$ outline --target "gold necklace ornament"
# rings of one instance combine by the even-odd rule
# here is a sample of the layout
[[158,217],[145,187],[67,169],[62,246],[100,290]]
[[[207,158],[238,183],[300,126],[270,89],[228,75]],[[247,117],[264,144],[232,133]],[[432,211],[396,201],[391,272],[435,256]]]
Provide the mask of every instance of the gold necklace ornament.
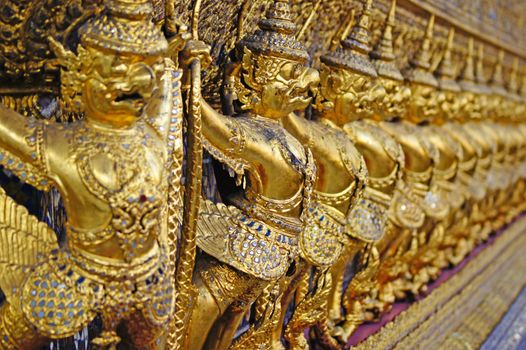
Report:
[[[146,237],[156,237],[160,229],[158,220],[163,204],[163,196],[166,186],[159,185],[151,175],[129,167],[126,160],[133,159],[142,164],[147,164],[151,157],[162,159],[160,151],[147,154],[147,150],[155,150],[150,136],[144,130],[145,124],[139,124],[132,129],[119,133],[98,129],[92,126],[81,124],[69,131],[72,144],[72,157],[76,163],[83,182],[88,190],[95,196],[100,199],[108,202],[112,212],[111,224],[97,232],[90,231],[85,233],[69,224],[68,228],[74,232],[73,239],[82,244],[100,244],[114,235],[118,238],[126,260],[131,261],[134,257],[134,252],[144,246]],[[113,165],[114,178],[111,182],[103,183],[104,178],[93,168],[93,163],[102,158]]]

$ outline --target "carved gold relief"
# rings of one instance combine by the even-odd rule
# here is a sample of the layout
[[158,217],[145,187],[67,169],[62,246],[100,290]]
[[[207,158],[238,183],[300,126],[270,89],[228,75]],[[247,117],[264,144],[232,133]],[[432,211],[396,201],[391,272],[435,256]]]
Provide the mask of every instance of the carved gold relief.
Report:
[[[89,326],[89,345],[104,349],[128,347],[151,349],[305,349],[312,345],[333,349],[344,348],[355,331],[365,322],[375,322],[398,301],[418,297],[446,269],[461,263],[472,251],[525,210],[526,170],[526,80],[521,15],[513,16],[514,31],[499,23],[480,29],[489,19],[475,17],[472,2],[447,7],[444,2],[393,0],[332,1],[266,0],[220,2],[208,0],[106,0],[102,1],[42,0],[0,4],[0,182],[0,289],[6,299],[0,301],[0,349],[36,349],[50,341],[71,337]],[[37,210],[13,195],[12,185],[19,182],[35,201]],[[64,206],[66,219],[47,214],[44,224],[35,215],[38,210],[48,213]],[[509,12],[498,5],[495,18],[509,18]],[[488,0],[480,11],[491,13]]]

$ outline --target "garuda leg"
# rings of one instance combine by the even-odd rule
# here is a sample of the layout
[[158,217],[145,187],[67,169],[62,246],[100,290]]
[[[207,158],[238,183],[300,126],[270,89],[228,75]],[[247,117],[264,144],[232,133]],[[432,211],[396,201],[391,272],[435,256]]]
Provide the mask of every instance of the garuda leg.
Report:
[[27,349],[37,349],[46,342],[46,338],[39,335],[36,331],[26,319],[23,314],[21,309],[15,305],[7,302],[4,302],[0,307],[0,350]]
[[[223,349],[229,346],[245,312],[261,293],[269,282],[251,276],[236,270],[225,264],[221,263],[208,255],[199,260],[194,273],[194,285],[198,290],[198,294],[189,323],[185,346],[185,349],[200,349],[204,346],[208,349]],[[223,323],[223,319],[228,320],[227,329]]]

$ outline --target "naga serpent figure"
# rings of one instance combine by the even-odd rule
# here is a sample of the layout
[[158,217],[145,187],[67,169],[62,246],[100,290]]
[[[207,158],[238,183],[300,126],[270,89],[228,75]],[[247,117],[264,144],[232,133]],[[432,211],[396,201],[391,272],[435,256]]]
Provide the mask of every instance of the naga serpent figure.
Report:
[[78,89],[85,112],[85,120],[67,124],[39,121],[0,107],[0,157],[4,166],[35,187],[46,190],[54,185],[62,195],[67,214],[67,230],[65,243],[59,246],[55,233],[2,193],[2,224],[0,253],[2,262],[11,266],[0,278],[0,285],[7,298],[0,311],[0,349],[38,348],[45,339],[69,337],[89,324],[99,314],[102,320],[104,330],[92,343],[103,348],[115,349],[120,340],[115,328],[124,321],[131,339],[137,348],[163,348],[162,335],[173,311],[173,272],[168,257],[171,242],[166,229],[167,191],[173,151],[181,156],[181,102],[179,98],[179,79],[171,61],[164,58],[168,45],[162,34],[151,21],[151,4],[147,1],[107,0],[102,12],[89,20],[79,30],[80,43],[75,54],[50,38],[50,44],[63,68],[63,78]]
[[[309,56],[305,50],[294,38],[288,0],[276,0],[269,8],[266,19],[260,21],[258,31],[242,39],[237,46],[237,59],[232,66],[226,82],[226,89],[232,92],[235,116],[226,116],[214,110],[206,101],[202,100],[203,144],[210,154],[238,176],[240,190],[224,199],[225,204],[202,201],[198,226],[197,245],[205,253],[198,258],[193,283],[199,290],[189,323],[186,348],[224,348],[230,344],[237,328],[248,309],[265,289],[271,289],[282,278],[288,278],[301,268],[295,262],[308,222],[308,207],[315,179],[315,165],[310,152],[282,126],[282,119],[293,112],[305,110],[311,100],[307,93],[318,84],[318,71],[304,66]],[[208,51],[202,42],[190,41],[183,52],[183,57],[200,57]],[[234,343],[234,347],[250,346],[259,331],[253,328]],[[270,342],[272,337],[265,333],[260,341]],[[279,309],[273,313],[280,315]]]

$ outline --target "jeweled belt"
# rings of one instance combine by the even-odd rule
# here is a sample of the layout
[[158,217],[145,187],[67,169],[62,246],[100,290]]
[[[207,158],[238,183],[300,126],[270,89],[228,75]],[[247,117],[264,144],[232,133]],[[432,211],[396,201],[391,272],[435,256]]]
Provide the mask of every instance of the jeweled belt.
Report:
[[323,203],[314,202],[308,209],[308,213],[303,216],[305,223],[305,227],[299,236],[299,244],[301,256],[310,263],[316,266],[330,266],[338,259],[343,249],[344,245],[347,241],[344,234],[345,218],[344,214],[332,207]]
[[433,178],[436,178],[435,177],[439,180],[444,181],[448,181],[454,177],[457,171],[457,162],[452,163],[447,169],[439,169],[435,167],[433,170]]
[[404,170],[404,174],[407,180],[408,184],[412,184],[417,183],[421,184],[426,183],[430,180],[432,175],[433,167],[430,167],[424,171],[420,172],[417,172],[406,169]]
[[129,262],[124,262],[123,260],[104,257],[93,254],[77,247],[74,244],[68,243],[67,251],[68,251],[72,265],[84,272],[91,278],[103,283],[107,280],[138,280],[150,274],[152,270],[156,269],[161,257],[162,252],[157,243],[146,253],[135,258]]
[[298,219],[285,216],[268,209],[268,208],[258,203],[249,203],[246,201],[238,199],[233,199],[232,202],[240,209],[249,216],[265,223],[287,233],[291,237],[296,237],[303,229],[303,224]]
[[349,235],[362,241],[371,242],[380,240],[385,233],[388,217],[388,212],[394,195],[385,193],[377,189],[370,187],[366,187],[362,196],[358,201],[354,208],[350,211],[347,217],[347,231]]
[[352,198],[355,193],[356,183],[354,180],[347,188],[342,191],[338,193],[329,193],[321,192],[314,190],[312,195],[313,201],[326,204],[332,206],[341,204],[348,200]]
[[470,160],[459,162],[458,166],[462,171],[467,172],[472,171],[475,166],[477,161],[477,157],[472,157]]
[[397,163],[397,166],[393,167],[391,173],[386,176],[382,177],[369,177],[368,180],[368,188],[372,187],[373,188],[384,188],[392,185],[396,182],[397,178],[397,174],[399,170],[399,166]]

